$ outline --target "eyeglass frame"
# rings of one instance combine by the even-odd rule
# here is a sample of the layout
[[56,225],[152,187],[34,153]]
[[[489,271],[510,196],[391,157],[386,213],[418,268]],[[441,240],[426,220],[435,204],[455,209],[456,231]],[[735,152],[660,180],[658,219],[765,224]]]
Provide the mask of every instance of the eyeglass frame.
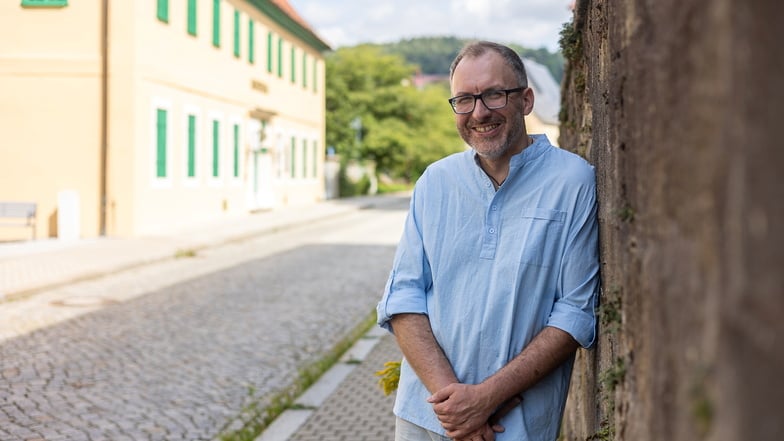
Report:
[[[510,89],[491,90],[485,91],[479,94],[464,94],[449,98],[448,101],[454,113],[459,115],[470,114],[475,110],[477,100],[481,100],[482,104],[489,110],[497,110],[506,107],[508,103],[508,96],[510,93],[521,92],[528,88],[527,86],[522,86]],[[505,100],[503,105],[495,107],[491,107],[486,104],[484,100],[483,95],[490,93],[497,93],[503,91]],[[466,98],[471,96],[473,99],[473,104],[470,110],[465,112],[458,112],[455,107],[455,100],[462,98]]]

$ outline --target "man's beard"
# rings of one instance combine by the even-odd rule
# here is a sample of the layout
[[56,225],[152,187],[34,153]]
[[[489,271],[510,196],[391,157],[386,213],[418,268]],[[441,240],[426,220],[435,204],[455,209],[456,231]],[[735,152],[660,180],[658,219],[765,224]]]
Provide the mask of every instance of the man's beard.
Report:
[[517,147],[514,143],[519,142],[524,142],[524,127],[522,122],[511,123],[508,133],[501,133],[497,138],[491,139],[478,139],[474,138],[475,132],[471,129],[463,125],[458,127],[459,134],[464,141],[475,150],[480,157],[492,160],[500,158],[509,151]]

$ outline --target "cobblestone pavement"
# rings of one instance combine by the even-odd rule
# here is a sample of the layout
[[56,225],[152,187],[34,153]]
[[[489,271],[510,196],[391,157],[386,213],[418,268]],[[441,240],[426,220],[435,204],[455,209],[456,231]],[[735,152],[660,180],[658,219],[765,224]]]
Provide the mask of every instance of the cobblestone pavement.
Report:
[[[210,440],[230,424],[245,406],[290,384],[303,364],[317,359],[367,316],[377,301],[387,275],[398,233],[389,234],[389,225],[401,225],[405,204],[386,211],[382,220],[368,216],[372,210],[279,235],[246,240],[200,252],[192,259],[174,259],[42,292],[28,302],[65,311],[63,316],[31,332],[5,336],[0,342],[0,440]],[[25,303],[10,302],[3,306],[23,312]],[[313,230],[330,233],[311,240]],[[349,224],[350,235],[341,231]]]

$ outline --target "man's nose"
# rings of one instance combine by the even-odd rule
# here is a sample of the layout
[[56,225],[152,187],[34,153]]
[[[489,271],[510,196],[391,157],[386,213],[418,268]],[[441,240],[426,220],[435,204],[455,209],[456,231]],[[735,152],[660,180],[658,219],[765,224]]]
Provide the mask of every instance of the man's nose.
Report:
[[472,110],[472,115],[477,115],[481,116],[491,112],[491,110],[487,107],[482,99],[476,99],[475,105],[473,111]]

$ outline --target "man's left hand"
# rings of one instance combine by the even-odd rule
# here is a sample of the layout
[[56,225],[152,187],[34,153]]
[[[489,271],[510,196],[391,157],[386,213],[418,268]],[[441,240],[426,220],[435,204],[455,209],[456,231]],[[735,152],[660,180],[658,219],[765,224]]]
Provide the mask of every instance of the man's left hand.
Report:
[[452,383],[433,394],[427,401],[433,405],[434,412],[450,438],[462,439],[478,431],[486,425],[494,409],[493,403],[481,394],[478,386],[456,383]]

